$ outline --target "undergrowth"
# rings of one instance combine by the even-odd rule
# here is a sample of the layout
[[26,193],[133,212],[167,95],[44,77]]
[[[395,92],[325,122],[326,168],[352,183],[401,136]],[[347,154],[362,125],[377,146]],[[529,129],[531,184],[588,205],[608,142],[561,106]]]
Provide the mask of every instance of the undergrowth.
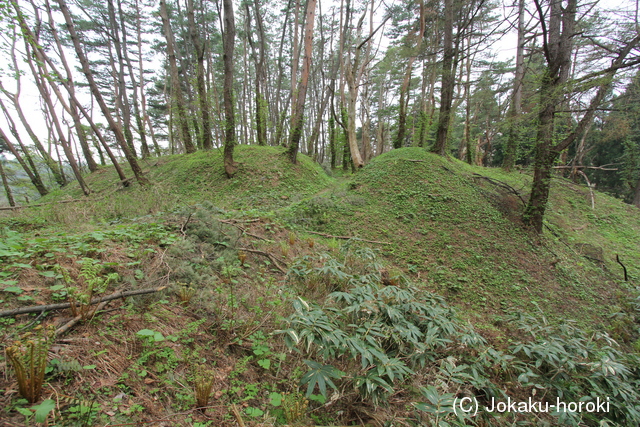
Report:
[[[591,211],[589,196],[574,184],[555,179],[547,231],[542,239],[524,232],[518,223],[519,195],[526,187],[528,176],[475,168],[414,149],[395,150],[374,160],[356,176],[334,181],[307,158],[291,170],[279,148],[241,147],[239,175],[231,181],[223,177],[220,156],[215,152],[165,158],[146,165],[155,183],[149,188],[113,189],[100,180],[105,171],[89,177],[97,194],[88,201],[50,206],[0,220],[0,308],[13,309],[29,305],[70,302],[85,318],[59,342],[51,358],[34,358],[35,366],[44,366],[40,399],[18,397],[17,372],[6,363],[0,383],[1,417],[16,422],[46,422],[49,426],[126,424],[162,421],[184,426],[233,425],[241,418],[246,425],[370,425],[383,426],[638,425],[640,421],[640,294],[632,282],[638,275],[634,237],[639,227],[632,212],[601,195]],[[4,348],[28,349],[29,337],[20,337],[37,325],[60,324],[67,312],[0,317]],[[488,412],[493,403],[508,402],[573,403],[595,411]],[[158,292],[112,302],[113,307],[94,314],[87,301],[112,292],[153,287]],[[628,266],[630,281],[623,284],[611,259],[614,253]],[[55,191],[49,201],[60,201],[74,190]],[[461,402],[478,404],[479,413],[467,412]],[[475,176],[482,171],[495,182]],[[607,401],[607,411],[595,403]]]

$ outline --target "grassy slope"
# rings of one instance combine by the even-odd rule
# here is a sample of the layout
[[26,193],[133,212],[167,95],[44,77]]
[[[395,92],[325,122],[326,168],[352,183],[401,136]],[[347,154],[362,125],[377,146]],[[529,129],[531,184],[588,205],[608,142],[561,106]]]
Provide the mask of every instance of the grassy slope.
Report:
[[[425,280],[428,287],[446,296],[451,303],[458,305],[469,318],[482,327],[490,329],[495,316],[516,309],[535,313],[540,310],[550,318],[572,318],[588,322],[600,322],[608,307],[615,304],[621,286],[613,277],[621,278],[621,268],[613,261],[615,252],[623,256],[632,277],[638,277],[639,254],[633,237],[640,233],[640,216],[635,209],[604,195],[598,194],[595,210],[591,211],[588,190],[565,180],[555,179],[547,217],[549,226],[558,237],[546,231],[542,239],[523,230],[519,218],[523,203],[518,197],[478,176],[480,174],[508,184],[526,198],[528,175],[514,173],[508,174],[476,167],[430,154],[420,149],[407,148],[387,153],[375,159],[343,187],[320,195],[308,202],[291,208],[293,221],[313,224],[315,230],[338,235],[350,235],[391,243],[378,246],[393,264],[415,277]],[[583,257],[578,242],[603,248],[604,266]]]
[[[46,273],[56,261],[77,276],[79,268],[73,257],[92,256],[112,264],[130,288],[147,287],[174,281],[196,282],[198,297],[189,308],[165,303],[134,302],[129,311],[106,314],[99,323],[82,325],[73,334],[98,337],[80,351],[70,348],[68,354],[87,366],[96,363],[94,355],[108,348],[109,358],[98,361],[98,370],[82,373],[83,382],[66,387],[82,394],[88,383],[106,384],[95,389],[108,400],[121,389],[134,398],[117,409],[123,420],[161,418],[171,406],[177,412],[189,407],[188,392],[162,370],[140,378],[134,360],[146,351],[137,344],[133,349],[122,343],[139,341],[136,332],[146,328],[179,338],[177,346],[169,342],[158,347],[182,360],[193,357],[189,350],[215,362],[219,374],[217,389],[234,387],[234,381],[246,391],[249,384],[289,384],[295,362],[271,375],[253,362],[245,372],[239,368],[257,344],[246,341],[255,331],[279,327],[271,311],[286,313],[283,278],[266,257],[250,251],[247,266],[228,268],[235,255],[221,246],[234,245],[268,253],[290,265],[299,257],[335,247],[335,241],[314,235],[316,250],[299,238],[309,231],[342,236],[348,235],[389,244],[366,243],[382,252],[389,267],[443,295],[487,337],[501,344],[508,333],[498,319],[502,314],[517,311],[545,314],[550,319],[576,318],[585,325],[602,325],[617,334],[606,317],[623,305],[621,296],[628,294],[613,254],[620,254],[632,278],[638,278],[640,217],[636,209],[598,193],[594,211],[586,188],[562,179],[554,180],[547,218],[550,230],[541,238],[524,231],[519,223],[520,199],[494,182],[500,181],[526,195],[529,175],[474,167],[411,148],[396,150],[378,157],[352,178],[335,180],[302,155],[300,165],[290,166],[278,148],[238,146],[239,173],[231,181],[223,177],[221,156],[217,151],[150,160],[144,167],[154,185],[144,188],[114,189],[115,173],[108,167],[87,178],[96,193],[88,202],[49,205],[10,215],[6,225],[26,224],[24,236],[31,236],[33,226],[41,227],[27,251],[33,257],[7,267],[36,302],[50,302],[52,281],[23,263],[30,262]],[[167,248],[166,230],[155,227],[152,232],[145,229],[145,222],[165,223],[180,238],[182,229],[200,237],[200,243],[178,242]],[[73,184],[41,200],[45,203],[81,197]],[[167,356],[153,356],[172,368],[179,379],[189,375],[188,368]],[[240,305],[229,299],[229,291],[218,279],[229,279],[242,299]],[[32,304],[5,293],[2,308]],[[60,240],[55,250],[34,240]],[[212,208],[198,209],[203,205],[216,206],[219,217],[207,216]],[[287,244],[292,229],[298,236],[295,246]],[[134,410],[139,403],[148,411],[136,417]],[[239,223],[215,223],[221,218],[236,218]],[[162,386],[162,394],[153,387],[154,380]],[[594,261],[601,247],[603,262]],[[102,244],[102,255],[91,249]],[[247,234],[238,237],[239,224]],[[206,322],[194,330],[193,322]],[[279,345],[270,341],[274,353]],[[246,401],[258,407],[259,400]],[[493,178],[493,184],[479,175]],[[229,412],[221,408],[220,417]]]
[[[259,215],[273,210],[298,228],[338,235],[349,235],[391,243],[378,246],[391,263],[413,277],[426,281],[428,287],[446,296],[474,320],[485,326],[493,322],[493,316],[514,309],[535,312],[540,310],[549,317],[573,318],[590,322],[601,320],[604,305],[615,306],[620,289],[621,268],[614,260],[618,253],[634,278],[639,276],[640,254],[636,240],[640,232],[640,216],[634,208],[598,192],[594,211],[588,189],[564,179],[554,179],[547,215],[548,228],[543,239],[523,231],[519,219],[522,203],[518,197],[478,176],[487,176],[509,185],[526,199],[530,177],[525,174],[468,166],[464,163],[439,157],[416,148],[397,149],[378,157],[352,178],[337,183],[304,155],[296,166],[289,165],[278,147],[239,146],[235,154],[241,168],[232,180],[224,178],[221,155],[217,151],[167,157],[146,162],[145,169],[154,185],[143,190],[136,185],[113,192],[114,172],[108,167],[88,177],[89,184],[98,194],[95,202],[52,205],[25,212],[22,216],[40,218],[73,229],[93,228],[106,221],[116,222],[151,214],[157,218],[176,208],[209,202],[224,210],[240,210],[249,215]],[[42,199],[42,203],[80,197],[79,189],[73,184]]]
[[222,153],[216,149],[210,152],[201,151],[188,155],[177,155],[142,161],[143,169],[153,184],[147,188],[141,188],[135,183],[129,189],[114,185],[118,180],[113,167],[103,168],[87,177],[88,184],[94,192],[89,203],[73,204],[54,204],[60,200],[81,199],[81,192],[76,183],[72,183],[66,188],[57,190],[39,200],[39,203],[54,203],[41,208],[35,208],[19,215],[41,218],[73,228],[82,224],[125,220],[209,201],[222,209],[258,210],[263,212],[286,205],[293,201],[314,194],[329,185],[333,181],[306,156],[300,155],[299,165],[292,165],[286,160],[283,149],[271,147],[237,146],[235,152],[235,160],[240,165],[234,179],[227,179],[223,171]]

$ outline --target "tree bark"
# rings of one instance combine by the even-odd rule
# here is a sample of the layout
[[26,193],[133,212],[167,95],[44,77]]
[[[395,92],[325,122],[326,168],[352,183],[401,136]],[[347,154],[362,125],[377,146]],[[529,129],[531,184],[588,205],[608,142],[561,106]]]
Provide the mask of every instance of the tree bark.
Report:
[[398,131],[393,143],[393,148],[398,149],[403,147],[406,136],[406,122],[409,87],[413,68],[413,63],[416,57],[411,57],[408,62],[406,71],[400,91],[399,111],[398,120]]
[[[0,88],[9,98],[12,102],[18,115],[19,119],[36,148],[42,157],[46,165],[51,171],[55,181],[58,185],[62,186],[66,185],[67,182],[58,165],[44,147],[39,139],[35,134],[25,116],[19,101],[19,92],[13,95],[10,94],[3,89],[0,83]],[[10,117],[4,105],[0,99],[0,106],[9,120]]]
[[253,4],[259,39],[259,48],[256,47],[251,37],[251,12],[249,3],[245,3],[247,18],[247,35],[248,41],[252,50],[252,56],[254,60],[256,73],[255,78],[255,109],[256,139],[259,146],[267,146],[267,110],[267,103],[263,92],[266,90],[265,66],[266,44],[262,19],[258,0],[255,0]]
[[[140,86],[136,80],[132,62],[129,56],[129,43],[127,39],[127,30],[125,16],[122,6],[122,0],[118,0],[117,2],[120,27],[122,30],[122,44],[123,46],[122,53],[132,86],[132,100],[133,114],[135,118],[137,132],[140,136],[141,154],[143,159],[150,156],[150,152],[146,136],[145,125],[140,110],[138,98],[138,90]],[[137,17],[136,25],[138,25],[140,17]],[[140,51],[142,47],[138,46],[138,50]],[[139,39],[137,43],[142,43]]]
[[[16,82],[16,92],[12,94],[5,90],[0,81],[0,89],[12,102],[19,117],[20,121],[40,154],[51,171],[57,184],[64,187],[66,180],[58,165],[48,152],[43,146],[41,142],[34,132],[25,116],[19,100],[21,93],[21,72],[18,63],[18,55],[16,51],[17,34],[16,27],[14,27],[11,47],[10,52],[14,68],[13,70]],[[8,121],[12,122],[11,117],[8,113],[4,105],[0,103]],[[18,13],[18,19],[22,15]],[[16,127],[11,122],[11,126]]]
[[304,106],[311,64],[312,54],[313,28],[314,28],[316,0],[307,0],[306,17],[304,40],[305,54],[301,76],[296,92],[295,105],[292,123],[293,127],[290,134],[289,147],[287,151],[288,156],[291,162],[295,164],[297,161],[297,155],[302,134]]
[[441,98],[440,110],[436,138],[434,145],[431,151],[442,156],[447,155],[447,141],[451,115],[451,109],[455,84],[454,58],[455,54],[453,39],[454,0],[444,0],[444,54],[442,66],[442,75]]
[[[9,125],[11,134],[12,134],[18,143],[31,170],[35,179],[34,184],[37,183],[41,188],[35,187],[39,190],[44,189],[48,192],[43,182],[39,172],[37,166],[33,160],[33,157],[23,142],[12,118],[3,103],[0,99],[0,106],[1,106],[6,119]],[[66,179],[64,182],[66,183]]]
[[224,20],[223,49],[224,75],[224,87],[223,92],[225,116],[224,166],[227,177],[231,178],[237,172],[237,165],[233,160],[234,148],[237,143],[235,129],[235,118],[233,88],[234,67],[233,60],[236,33],[233,6],[232,0],[223,0]]
[[[93,157],[87,138],[86,134],[82,125],[80,115],[78,111],[79,107],[75,97],[75,84],[73,80],[73,76],[69,68],[58,34],[51,11],[49,1],[47,0],[45,4],[47,12],[49,24],[49,28],[58,47],[60,59],[66,71],[68,83],[65,87],[70,90],[69,106],[66,108],[65,101],[57,89],[51,81],[50,84],[54,90],[60,101],[65,106],[65,110],[71,115],[85,160],[90,171],[94,172],[99,168]],[[38,51],[42,59],[44,56],[43,49],[38,45],[38,40],[34,40],[33,49]],[[37,66],[46,72],[45,64],[40,64]],[[35,11],[36,6],[32,3]]]
[[[83,115],[88,122],[95,135],[103,146],[114,166],[121,181],[127,182],[126,176],[99,129],[94,122],[91,116],[77,99],[75,92],[73,77],[65,55],[61,52],[60,59],[65,70],[67,78],[59,80],[65,88],[69,96],[70,104],[74,105]],[[54,74],[61,76],[62,75],[54,63],[48,56],[43,48],[35,42],[31,46],[41,66],[48,64],[51,68]],[[51,12],[49,1],[44,2],[50,19],[50,27],[59,50],[63,53],[63,49],[58,35]],[[71,108],[67,105],[64,97],[55,85],[51,85],[64,109],[71,114]],[[22,30],[28,37],[29,41],[35,41],[36,39],[30,28],[25,23]],[[83,127],[78,116],[78,120],[73,122],[80,128]],[[61,170],[61,166],[57,169]]]
[[91,191],[85,181],[73,154],[70,143],[66,138],[58,117],[45,82],[47,78],[43,75],[38,75],[37,71],[32,66],[32,71],[34,75],[35,82],[44,101],[49,115],[57,133],[57,137],[63,149],[65,155],[80,186],[80,187],[85,195],[89,195]]
[[5,141],[7,146],[11,152],[20,164],[29,177],[32,183],[37,190],[41,196],[48,194],[48,191],[38,176],[34,175],[33,171],[29,167],[15,147],[7,137],[3,130],[0,128],[0,137]]
[[639,178],[635,185],[633,202],[632,202],[634,206],[640,209],[640,178]]
[[[144,129],[145,125],[148,125],[150,134],[154,148],[155,155],[159,157],[161,153],[160,147],[155,136],[153,126],[147,112],[146,106],[145,83],[142,46],[141,10],[139,6],[139,0],[135,0],[134,6],[136,13],[136,30],[137,40],[139,77],[138,82],[140,93],[142,126],[141,133],[141,139],[145,133]],[[143,142],[143,148],[144,146],[144,140]]]

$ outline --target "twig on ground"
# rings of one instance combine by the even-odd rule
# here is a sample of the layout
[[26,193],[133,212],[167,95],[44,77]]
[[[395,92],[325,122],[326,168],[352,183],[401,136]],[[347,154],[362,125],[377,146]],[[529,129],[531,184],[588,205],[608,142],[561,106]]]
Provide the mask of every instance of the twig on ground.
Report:
[[245,424],[239,411],[236,405],[234,404],[232,404],[232,410],[235,417],[240,427],[245,427]]
[[365,239],[354,236],[340,236],[332,235],[324,233],[309,231],[304,231],[307,233],[319,235],[326,237],[340,239],[349,240],[351,239],[358,240],[369,243],[383,244],[388,245],[392,243],[379,241],[369,240]]
[[[279,269],[282,273],[286,274],[287,272],[286,270],[287,266],[285,262],[277,259],[276,257],[271,254],[270,253],[254,249],[246,248],[238,248],[238,250],[259,254],[267,257],[272,261],[274,266]],[[279,267],[278,262],[282,264],[285,268]]]

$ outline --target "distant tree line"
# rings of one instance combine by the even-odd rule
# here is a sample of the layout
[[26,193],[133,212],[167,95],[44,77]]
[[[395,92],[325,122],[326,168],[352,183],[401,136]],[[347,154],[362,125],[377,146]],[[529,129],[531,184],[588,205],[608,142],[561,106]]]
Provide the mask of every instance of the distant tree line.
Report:
[[[232,151],[235,144],[282,145],[293,163],[300,151],[318,162],[355,171],[384,151],[409,146],[422,147],[440,155],[456,157],[472,164],[506,168],[533,166],[534,180],[523,220],[540,232],[553,172],[590,182],[640,207],[639,73],[637,4],[611,12],[578,0],[514,0],[503,17],[496,12],[504,8],[494,0],[408,0],[391,4],[378,0],[345,0],[330,3],[313,0],[215,0],[74,0],[11,0],[0,5],[1,51],[6,61],[0,81],[0,106],[4,117],[0,129],[2,148],[18,163],[40,195],[75,178],[86,195],[92,193],[82,175],[108,163],[114,166],[123,185],[148,183],[138,162],[147,157],[223,148],[227,177],[237,173]],[[513,60],[500,61],[493,46],[508,34],[515,34]],[[28,105],[22,95],[27,83],[38,90],[40,105]],[[4,188],[11,202],[9,178]],[[45,126],[47,135],[33,130]]]

